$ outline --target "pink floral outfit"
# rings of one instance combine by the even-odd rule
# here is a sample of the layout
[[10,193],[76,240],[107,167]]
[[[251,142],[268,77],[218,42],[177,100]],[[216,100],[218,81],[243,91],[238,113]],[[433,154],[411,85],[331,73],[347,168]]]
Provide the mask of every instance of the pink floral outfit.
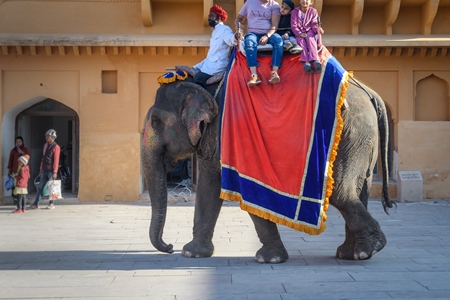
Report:
[[[304,14],[301,10],[299,6],[292,11],[291,16],[291,27],[295,37],[299,45],[303,48],[303,52],[301,54],[301,62],[318,61],[317,43],[316,36],[318,33],[319,24],[318,23],[318,13],[316,9],[312,7],[308,7],[308,8]],[[307,38],[301,38],[300,35],[302,33],[307,33]]]

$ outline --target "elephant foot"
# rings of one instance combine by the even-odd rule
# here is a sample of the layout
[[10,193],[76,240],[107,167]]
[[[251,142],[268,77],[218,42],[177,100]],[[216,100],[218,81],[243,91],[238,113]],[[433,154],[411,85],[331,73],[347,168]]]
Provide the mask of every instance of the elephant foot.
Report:
[[212,242],[205,243],[201,244],[195,241],[191,241],[183,247],[182,252],[181,254],[185,257],[192,258],[200,258],[211,257],[213,254],[214,250],[214,246]]
[[258,250],[255,256],[255,260],[260,263],[281,263],[286,262],[289,258],[288,252],[287,251],[283,245],[280,246],[275,248],[275,247],[264,246]]
[[354,245],[345,243],[338,247],[336,254],[336,258],[351,260],[360,260],[369,259],[375,254],[383,249],[387,242],[385,236],[383,232],[380,231],[373,234],[369,237],[365,239],[357,239]]

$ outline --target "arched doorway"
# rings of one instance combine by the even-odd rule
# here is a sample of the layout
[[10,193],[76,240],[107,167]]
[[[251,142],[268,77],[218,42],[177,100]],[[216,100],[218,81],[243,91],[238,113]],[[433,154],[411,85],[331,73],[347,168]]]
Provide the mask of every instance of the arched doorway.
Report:
[[33,183],[39,172],[40,162],[43,146],[45,142],[45,132],[49,129],[54,129],[57,133],[57,137],[56,141],[61,148],[61,157],[60,162],[70,170],[70,176],[63,186],[63,192],[77,194],[78,190],[79,166],[79,118],[76,112],[69,107],[57,101],[48,98],[24,110],[17,115],[15,122],[15,133],[24,137],[26,144],[30,149],[31,154],[30,165],[31,178],[28,187],[30,193],[35,193],[36,189]]
[[415,88],[416,94],[414,101],[414,121],[450,121],[450,113],[449,88],[448,83],[444,80],[433,74],[429,75],[429,76],[418,81]]

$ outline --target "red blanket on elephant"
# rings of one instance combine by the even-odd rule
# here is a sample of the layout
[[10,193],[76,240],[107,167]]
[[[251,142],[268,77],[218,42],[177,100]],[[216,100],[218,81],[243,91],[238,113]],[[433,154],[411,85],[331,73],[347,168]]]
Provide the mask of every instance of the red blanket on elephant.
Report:
[[343,126],[340,109],[344,101],[347,84],[348,74],[325,48],[321,58],[323,65],[323,73],[311,75],[304,73],[298,56],[284,56],[279,73],[282,82],[275,85],[269,84],[271,56],[258,56],[259,65],[258,70],[262,83],[253,87],[248,87],[247,82],[250,76],[245,57],[240,53],[234,53],[226,77],[221,114],[220,144],[222,169],[222,181],[221,198],[240,202],[241,208],[249,212],[283,225],[311,234],[319,234],[325,230],[326,212],[333,185],[332,168]]

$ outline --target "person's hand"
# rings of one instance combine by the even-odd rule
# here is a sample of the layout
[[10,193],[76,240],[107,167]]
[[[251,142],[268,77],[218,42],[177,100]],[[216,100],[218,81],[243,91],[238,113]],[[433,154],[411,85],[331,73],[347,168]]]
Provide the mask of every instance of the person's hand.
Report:
[[185,71],[191,76],[193,77],[197,74],[199,70],[194,68],[192,68],[188,66],[182,65],[177,65],[179,66],[175,66],[175,68],[176,70]]
[[283,36],[284,39],[287,40],[289,39],[289,34],[287,33],[286,32]]
[[16,148],[19,154],[21,154],[21,155],[25,153],[20,149],[20,148],[16,146]]
[[259,44],[262,45],[266,45],[269,39],[270,38],[266,35],[264,35],[264,37],[263,35],[259,41]]
[[179,70],[185,70],[185,69],[190,67],[183,65],[178,65],[174,67],[176,68],[174,69]]
[[57,176],[57,173],[55,172],[53,172],[52,176],[53,180],[56,180]]
[[240,41],[242,39],[242,35],[241,31],[237,30],[239,31],[236,31],[235,36],[236,41]]
[[319,30],[319,34],[324,34],[324,31],[322,27],[319,27],[318,32]]
[[300,36],[302,38],[306,38],[307,36],[307,34],[305,33],[301,33]]

